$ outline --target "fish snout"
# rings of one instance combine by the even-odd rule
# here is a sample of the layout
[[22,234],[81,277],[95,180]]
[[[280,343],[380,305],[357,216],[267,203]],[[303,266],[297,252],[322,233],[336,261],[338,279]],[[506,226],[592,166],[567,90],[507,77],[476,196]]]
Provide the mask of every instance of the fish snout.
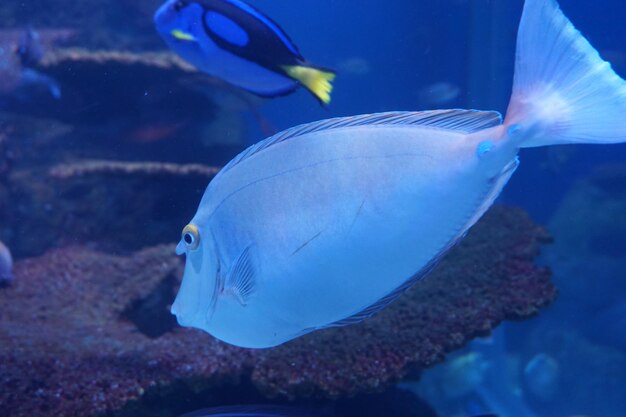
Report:
[[172,314],[176,316],[177,321],[180,326],[187,327],[191,326],[192,321],[191,318],[193,315],[188,313],[190,311],[185,312],[185,309],[181,302],[177,298],[173,304],[170,310]]
[[177,317],[176,318],[179,325],[185,327],[200,327],[205,320],[200,308],[194,305],[193,300],[187,300],[179,293],[171,307],[170,312]]

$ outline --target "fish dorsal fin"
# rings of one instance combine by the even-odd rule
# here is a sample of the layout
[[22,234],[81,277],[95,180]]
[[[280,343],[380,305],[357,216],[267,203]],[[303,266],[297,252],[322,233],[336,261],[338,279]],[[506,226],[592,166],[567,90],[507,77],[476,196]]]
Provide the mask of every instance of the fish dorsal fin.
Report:
[[250,256],[251,246],[247,246],[233,263],[226,277],[223,290],[224,294],[232,296],[244,306],[248,303],[250,296],[254,293],[256,285],[256,271]]
[[246,159],[263,150],[279,143],[305,135],[310,133],[350,127],[365,126],[417,126],[435,129],[454,131],[467,134],[502,124],[502,118],[500,113],[494,111],[456,110],[442,110],[415,112],[387,112],[345,117],[333,118],[292,127],[266,139],[246,149],[229,162],[221,171],[224,172]]

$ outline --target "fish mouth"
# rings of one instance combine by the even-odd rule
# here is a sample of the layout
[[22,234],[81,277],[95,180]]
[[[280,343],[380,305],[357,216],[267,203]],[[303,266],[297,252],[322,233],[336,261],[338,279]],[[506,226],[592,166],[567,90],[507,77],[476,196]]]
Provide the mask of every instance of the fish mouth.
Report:
[[177,321],[180,326],[185,327],[191,327],[198,328],[202,329],[206,320],[204,314],[197,308],[192,311],[184,305],[177,297],[170,310],[171,313],[176,316]]

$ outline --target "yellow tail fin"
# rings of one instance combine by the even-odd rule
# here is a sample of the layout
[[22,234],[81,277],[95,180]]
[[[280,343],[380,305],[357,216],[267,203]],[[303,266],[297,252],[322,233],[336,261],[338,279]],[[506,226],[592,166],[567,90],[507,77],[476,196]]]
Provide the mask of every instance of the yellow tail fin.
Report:
[[282,66],[288,76],[298,81],[302,84],[317,98],[325,105],[329,104],[331,100],[331,94],[333,87],[332,82],[335,78],[336,74],[333,72],[327,70],[323,70],[312,67],[302,66]]

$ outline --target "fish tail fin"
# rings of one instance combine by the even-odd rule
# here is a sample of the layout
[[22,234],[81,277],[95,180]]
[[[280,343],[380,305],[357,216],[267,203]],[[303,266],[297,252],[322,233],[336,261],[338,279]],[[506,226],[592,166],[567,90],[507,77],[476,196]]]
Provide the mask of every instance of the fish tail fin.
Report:
[[331,93],[333,89],[332,80],[333,82],[337,74],[333,71],[306,65],[295,65],[291,66],[282,66],[288,76],[296,80],[306,87],[322,104],[327,105],[331,102]]
[[613,71],[609,63],[602,60],[598,53],[564,15],[555,0],[526,0],[518,34],[514,83],[513,91],[504,125],[526,128],[528,134],[520,135],[519,147],[530,147],[573,143],[612,144],[626,141],[626,82]]

